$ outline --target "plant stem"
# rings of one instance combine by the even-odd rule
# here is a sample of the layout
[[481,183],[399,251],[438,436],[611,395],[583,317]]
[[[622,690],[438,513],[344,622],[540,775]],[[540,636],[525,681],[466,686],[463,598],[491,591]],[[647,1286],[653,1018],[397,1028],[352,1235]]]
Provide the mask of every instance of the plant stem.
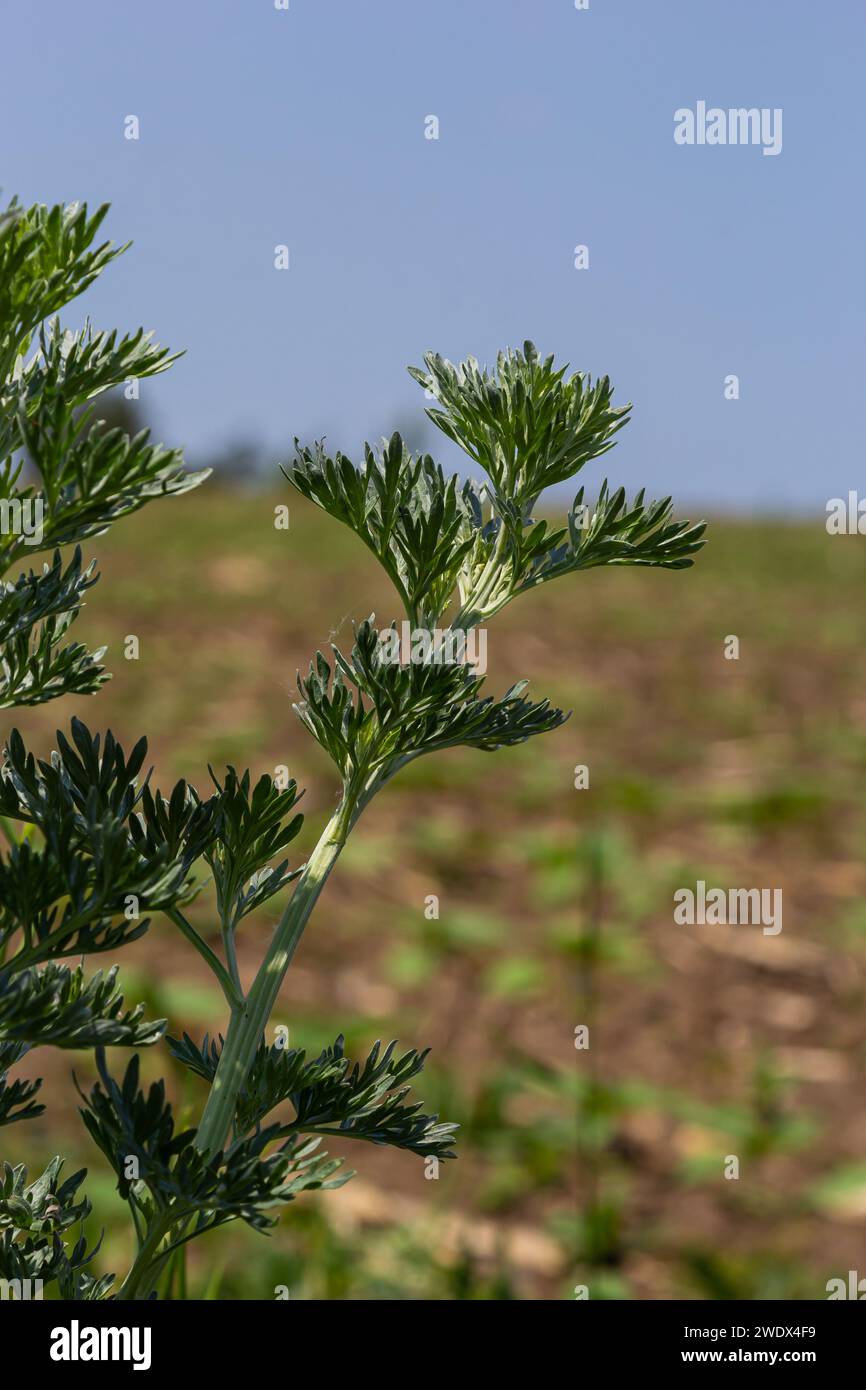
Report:
[[243,994],[237,959],[233,924],[225,923],[223,927],[223,939],[229,973],[238,995],[242,1000]]
[[229,973],[216,954],[195,929],[178,908],[166,910],[166,915],[179,929],[201,955],[216,976],[233,1013],[243,1005],[243,998],[238,982]]
[[[165,1237],[171,1223],[163,1219],[155,1222],[145,1240],[141,1245],[135,1259],[123,1284],[116,1296],[118,1300],[135,1301],[143,1284],[150,1273],[157,1256],[158,1247]],[[145,1297],[149,1291],[147,1283],[143,1291]]]
[[223,1049],[196,1138],[197,1147],[206,1155],[212,1156],[224,1147],[232,1126],[238,1095],[249,1073],[287,970],[311,912],[365,802],[347,793],[324,829],[277,927],[268,950],[242,1006],[232,1015]]

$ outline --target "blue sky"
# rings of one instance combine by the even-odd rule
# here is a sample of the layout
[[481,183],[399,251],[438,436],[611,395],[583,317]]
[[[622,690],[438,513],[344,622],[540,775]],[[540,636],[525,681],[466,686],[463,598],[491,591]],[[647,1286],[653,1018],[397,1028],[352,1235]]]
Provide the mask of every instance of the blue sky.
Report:
[[[575,367],[609,375],[635,412],[616,449],[586,474],[735,510],[819,509],[863,478],[863,88],[866,6],[808,0],[592,0],[584,12],[568,0],[296,0],[283,12],[270,0],[35,1],[5,11],[1,188],[24,201],[110,200],[109,234],[136,245],[69,314],[73,324],[87,309],[100,327],[154,327],[160,340],[188,352],[174,371],[143,387],[143,406],[163,438],[197,458],[236,439],[261,439],[276,459],[287,455],[293,435],[319,435],[357,457],[360,444],[420,415],[424,397],[404,371],[428,349],[485,360],[528,337]],[[753,146],[677,146],[673,112],[702,100],[710,106],[783,109],[783,147],[776,158]],[[446,465],[459,462],[448,442],[431,434],[426,442]],[[291,248],[287,273],[272,266],[277,244]],[[725,376],[740,377],[740,400],[724,399]],[[577,244],[589,246],[589,270],[573,268]],[[140,140],[124,139],[124,117],[140,120]],[[439,140],[424,139],[428,115],[439,119]]]

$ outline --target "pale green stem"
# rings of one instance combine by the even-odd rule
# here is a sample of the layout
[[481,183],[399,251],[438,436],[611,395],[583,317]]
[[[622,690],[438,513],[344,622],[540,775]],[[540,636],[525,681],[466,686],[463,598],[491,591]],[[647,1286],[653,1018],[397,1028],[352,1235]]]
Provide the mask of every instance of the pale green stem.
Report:
[[135,1260],[124,1282],[116,1296],[118,1300],[133,1301],[140,1296],[146,1297],[152,1286],[153,1267],[158,1258],[159,1246],[168,1233],[171,1223],[164,1214],[162,1219],[157,1219],[139,1250]]
[[[398,759],[377,774],[371,774],[359,790],[346,789],[343,800],[325,828],[297,884],[246,999],[232,1011],[226,1039],[195,1141],[198,1148],[209,1157],[223,1149],[231,1132],[239,1092],[247,1078],[284,977],[308,919],[331,870],[363,808],[374,794],[409,759]],[[146,1297],[155,1286],[170,1255],[197,1234],[181,1223],[178,1236],[161,1253],[157,1250],[166,1230],[152,1234],[139,1254],[118,1296],[127,1299]]]
[[227,970],[216,954],[195,929],[178,908],[166,910],[166,915],[175,924],[208,964],[218,980],[228,1003],[233,1013],[243,1005],[243,998],[239,983]]
[[238,1095],[249,1073],[288,968],[311,912],[362,808],[373,789],[364,798],[347,795],[324,829],[277,927],[268,950],[242,1006],[232,1015],[221,1056],[197,1134],[196,1144],[204,1154],[213,1155],[224,1147],[232,1126]]
[[232,922],[223,923],[223,938],[229,972],[239,997],[243,998],[243,993],[238,966],[234,932],[236,928]]

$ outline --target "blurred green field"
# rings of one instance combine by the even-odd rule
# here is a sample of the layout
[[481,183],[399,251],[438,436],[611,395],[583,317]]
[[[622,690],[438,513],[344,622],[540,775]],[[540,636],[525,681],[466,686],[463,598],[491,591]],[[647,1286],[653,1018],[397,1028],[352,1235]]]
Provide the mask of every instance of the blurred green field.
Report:
[[[591,1297],[822,1298],[826,1280],[863,1266],[866,1178],[864,985],[866,981],[866,608],[859,538],[827,537],[821,523],[759,522],[716,520],[694,571],[677,574],[608,569],[557,581],[505,611],[488,633],[489,685],[498,693],[519,676],[574,714],[563,730],[508,753],[451,752],[409,768],[366,813],[315,914],[285,984],[278,1017],[296,1045],[315,1051],[345,1031],[350,1054],[380,1037],[434,1049],[418,1089],[429,1107],[462,1124],[458,1158],[430,1182],[419,1159],[348,1142],[341,1151],[359,1176],[340,1191],[294,1202],[269,1240],[235,1227],[201,1241],[189,1260],[190,1295],[266,1299],[287,1284],[294,1299],[560,1299],[587,1283]],[[296,669],[329,640],[350,644],[352,622],[375,612],[382,626],[400,615],[379,570],[354,537],[292,495],[224,491],[213,485],[176,501],[155,504],[92,545],[103,572],[75,635],[107,650],[113,679],[99,696],[16,712],[16,725],[42,753],[73,713],[130,741],[147,732],[157,785],[185,777],[201,788],[229,761],[258,774],[284,764],[306,791],[298,859],[311,847],[337,793],[332,769],[290,711]],[[106,1231],[98,1268],[124,1268],[126,1230],[111,1179],[78,1121],[71,1071],[89,1081],[91,1058],[48,1049],[37,1054],[47,1113],[8,1132],[5,1157],[39,1166],[58,1150],[90,1170],[91,1232]],[[119,957],[129,997],[196,1036],[225,1027],[221,997],[184,941],[163,921]],[[785,929],[767,938],[756,927],[675,927],[672,892],[701,878],[717,885],[782,887]],[[143,1057],[146,1076],[168,1075],[185,1119],[203,1097],[159,1046]],[[274,920],[260,915],[240,942],[240,970],[250,978]],[[206,892],[191,915],[201,930],[211,929]],[[290,504],[289,531],[274,529],[274,506]],[[725,1155],[740,1157],[740,1180],[724,1180]],[[590,1025],[590,1050],[575,1050],[575,1027]],[[126,635],[139,637],[140,660],[123,659]],[[725,637],[739,637],[740,660],[725,660]],[[589,789],[574,789],[575,766],[589,767]],[[424,917],[429,894],[440,898],[439,920]]]

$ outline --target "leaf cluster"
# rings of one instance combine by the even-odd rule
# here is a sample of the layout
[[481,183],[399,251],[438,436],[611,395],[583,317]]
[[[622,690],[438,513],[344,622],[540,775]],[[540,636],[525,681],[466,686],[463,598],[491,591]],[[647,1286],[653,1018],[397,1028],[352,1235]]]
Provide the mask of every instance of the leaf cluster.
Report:
[[88,979],[81,964],[71,969],[50,960],[44,967],[0,974],[0,1038],[33,1046],[51,1045],[69,1049],[91,1048],[99,1045],[150,1046],[158,1041],[165,1029],[165,1020],[145,1020],[143,1003],[126,1010],[116,965],[104,972],[100,970]]
[[[287,1101],[293,1108],[293,1118],[278,1125],[275,1132],[282,1137],[304,1134],[327,1134],[366,1141],[443,1159],[452,1158],[455,1124],[440,1123],[437,1115],[425,1115],[420,1102],[407,1103],[411,1080],[422,1071],[429,1049],[420,1053],[413,1049],[398,1057],[394,1040],[383,1050],[377,1040],[363,1063],[353,1063],[344,1054],[344,1037],[309,1061],[305,1051],[260,1042],[251,1070],[239,1096],[235,1122],[236,1133],[245,1134],[258,1129],[264,1119]],[[168,1045],[175,1059],[212,1084],[223,1044],[206,1036],[198,1047],[186,1032],[181,1040],[167,1038]]]
[[583,372],[569,376],[527,342],[522,350],[501,352],[491,372],[471,358],[456,366],[436,354],[426,354],[424,368],[410,368],[410,373],[438,402],[426,412],[441,431],[461,447],[486,476],[482,482],[447,477],[428,455],[413,457],[397,434],[376,450],[366,445],[364,467],[358,468],[343,453],[330,458],[321,444],[296,448],[296,459],[284,472],[296,490],[352,529],[386,569],[412,623],[432,629],[456,598],[459,606],[451,625],[465,629],[486,621],[520,593],[566,573],[603,564],[637,564],[679,569],[690,564],[703,539],[704,525],[672,520],[671,498],[646,503],[643,490],[629,505],[621,488],[611,492],[605,479],[595,504],[587,502],[582,487],[561,528],[533,515],[544,490],[567,481],[614,446],[616,433],[627,423],[629,407],[613,407],[609,378],[593,381]]
[[34,1100],[41,1087],[41,1079],[25,1080],[21,1079],[9,1080],[8,1075],[9,1068],[21,1059],[28,1049],[27,1043],[4,1041],[0,1043],[0,1127],[22,1120],[34,1118],[43,1113],[45,1107]]
[[318,1152],[319,1140],[306,1141],[299,1135],[289,1136],[276,1151],[265,1152],[281,1136],[277,1125],[235,1139],[224,1151],[207,1160],[195,1145],[195,1129],[178,1130],[162,1079],[144,1089],[139,1081],[139,1055],[134,1054],[119,1085],[108,1072],[101,1048],[96,1053],[99,1079],[83,1099],[81,1113],[86,1127],[115,1172],[119,1194],[132,1206],[138,1224],[161,1239],[190,1238],[239,1218],[258,1231],[274,1225],[273,1209],[295,1199],[304,1189],[338,1187],[345,1179],[332,1177],[341,1163]]
[[441,468],[427,455],[412,456],[397,432],[377,450],[366,444],[364,467],[359,469],[339,451],[332,460],[319,442],[312,448],[296,445],[296,460],[284,473],[297,491],[354,531],[382,565],[394,585],[411,620],[421,626],[432,626],[446,609],[460,578],[467,557],[475,545],[478,522],[471,496],[471,483],[460,484],[456,474],[447,480]]
[[566,716],[547,701],[531,702],[523,697],[528,682],[518,682],[500,699],[479,696],[483,681],[469,665],[445,660],[414,661],[404,664],[384,658],[381,639],[369,618],[358,626],[349,660],[333,645],[334,669],[319,651],[306,677],[297,676],[302,701],[294,706],[297,714],[349,782],[358,773],[384,780],[401,766],[424,754],[460,745],[488,751],[521,743],[531,736],[560,726]]
[[607,376],[594,381],[583,371],[567,377],[567,366],[555,370],[553,355],[542,360],[534,344],[527,340],[522,351],[511,349],[498,353],[493,372],[481,367],[473,356],[456,366],[434,352],[425,355],[424,368],[409,368],[410,375],[435,397],[437,404],[425,411],[432,422],[486,472],[501,512],[507,502],[521,508],[533,504],[547,487],[570,479],[590,461],[613,448],[613,436],[627,423],[630,406],[612,406],[613,389]]
[[151,918],[139,918],[139,910],[164,910],[189,898],[194,890],[186,862],[172,856],[169,845],[146,846],[131,833],[132,814],[142,794],[138,779],[148,745],[140,739],[128,756],[111,733],[93,736],[81,720],[72,719],[72,743],[58,730],[58,749],[47,761],[28,753],[17,729],[10,736],[0,777],[0,815],[39,831],[39,847],[30,834],[14,842],[0,865],[0,947],[6,952],[16,935],[21,943],[9,966],[17,970],[58,957],[107,951],[139,937],[147,930]]
[[[23,208],[15,201],[0,213],[0,706],[41,703],[65,693],[92,694],[105,677],[99,663],[102,654],[65,638],[80,610],[83,593],[96,581],[93,566],[83,568],[80,551],[64,571],[59,548],[101,533],[116,519],[140,507],[153,497],[186,491],[201,482],[207,473],[187,473],[180,454],[151,444],[146,430],[132,439],[120,430],[98,429],[93,399],[107,390],[166,370],[175,359],[141,328],[129,335],[95,331],[89,323],[75,333],[62,328],[57,312],[81,293],[124,248],[96,240],[108,206],[89,216],[86,205]],[[6,580],[6,571],[28,553],[40,550],[51,552],[51,562]]]
[[86,1271],[101,1243],[88,1250],[84,1230],[71,1242],[72,1227],[83,1225],[91,1210],[90,1201],[77,1195],[85,1174],[83,1168],[61,1182],[62,1158],[54,1157],[40,1177],[29,1184],[26,1166],[3,1163],[0,1172],[0,1277],[8,1281],[39,1280],[45,1285],[56,1282],[62,1299],[94,1301],[108,1296],[115,1277],[109,1274],[96,1279]]
[[220,919],[233,929],[240,919],[258,908],[299,875],[300,869],[290,870],[287,859],[272,867],[271,862],[298,834],[303,823],[302,814],[291,815],[299,796],[296,780],[290,779],[284,788],[279,788],[270,776],[264,773],[252,787],[249,770],[239,775],[234,767],[229,766],[223,783],[209,769],[217,791],[208,804],[212,834],[204,856],[213,871]]

